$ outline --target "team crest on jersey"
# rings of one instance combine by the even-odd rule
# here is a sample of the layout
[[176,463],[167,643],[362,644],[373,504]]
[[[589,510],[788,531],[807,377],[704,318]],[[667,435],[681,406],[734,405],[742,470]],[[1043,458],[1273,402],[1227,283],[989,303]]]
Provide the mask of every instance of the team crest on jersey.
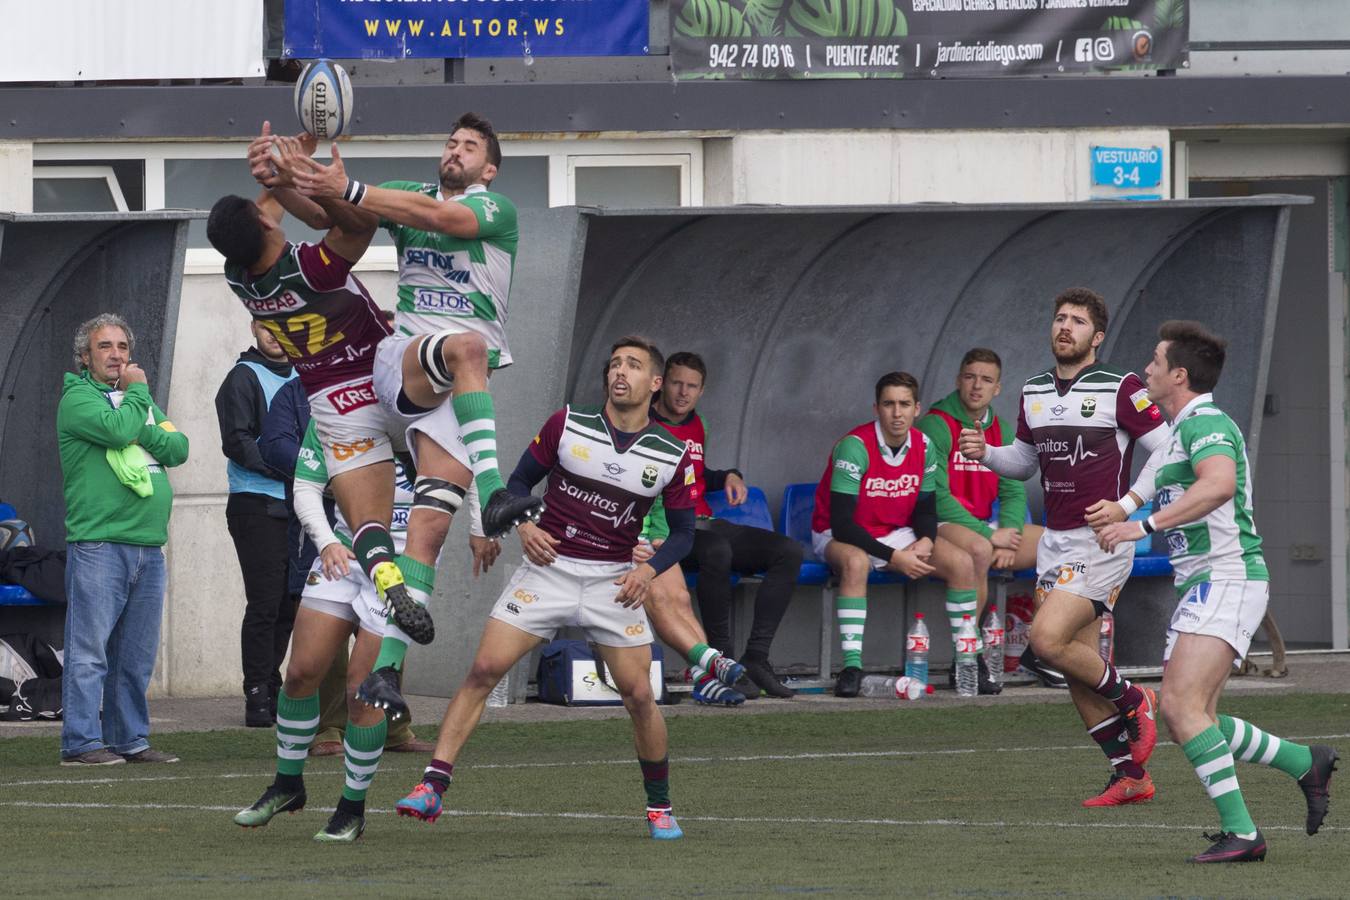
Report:
[[641,482],[644,487],[649,488],[653,487],[656,483],[658,476],[658,470],[655,465],[649,464],[644,467],[641,476]]
[[1178,530],[1169,532],[1168,531],[1166,539],[1170,555],[1186,554],[1190,548],[1185,534]]
[[1097,402],[1094,397],[1088,397],[1083,400],[1080,410],[1081,415],[1085,418],[1091,418],[1096,412]]

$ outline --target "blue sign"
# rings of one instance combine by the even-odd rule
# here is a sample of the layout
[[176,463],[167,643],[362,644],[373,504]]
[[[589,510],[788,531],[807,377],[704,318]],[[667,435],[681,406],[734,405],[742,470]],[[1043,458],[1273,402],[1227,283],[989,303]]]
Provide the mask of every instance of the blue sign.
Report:
[[1127,189],[1158,187],[1162,182],[1164,153],[1160,147],[1139,147],[1129,148],[1093,146],[1091,150],[1092,174],[1092,185]]
[[283,56],[290,58],[331,58],[370,59],[645,55],[648,51],[648,0],[462,0],[450,3],[413,2],[409,0],[308,0],[286,4]]

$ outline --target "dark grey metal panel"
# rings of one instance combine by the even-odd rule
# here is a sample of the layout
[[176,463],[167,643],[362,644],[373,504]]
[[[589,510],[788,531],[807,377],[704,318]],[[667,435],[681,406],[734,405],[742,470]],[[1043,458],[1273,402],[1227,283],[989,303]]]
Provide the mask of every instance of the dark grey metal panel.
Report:
[[176,329],[187,221],[200,215],[189,211],[130,214],[44,215],[0,214],[3,241],[0,245],[0,461],[0,497],[14,505],[31,522],[42,544],[59,546],[64,540],[64,506],[54,418],[61,394],[63,373],[74,370],[71,344],[78,324],[102,312],[117,312],[129,321],[137,337],[136,359],[145,367],[154,397],[162,406],[167,402]]
[[[719,467],[737,464],[777,505],[785,484],[819,479],[834,440],[871,416],[873,382],[886,370],[904,369],[921,378],[925,405],[952,391],[959,357],[971,346],[994,347],[1006,360],[998,412],[1014,421],[1021,382],[1050,366],[1049,333],[1052,297],[1068,286],[1089,286],[1106,296],[1113,315],[1103,360],[1140,372],[1152,352],[1162,319],[1197,318],[1230,338],[1233,350],[1217,397],[1257,444],[1255,413],[1263,396],[1289,205],[1307,203],[1309,198],[1277,196],[1245,199],[1055,205],[806,208],[591,212],[573,343],[569,396],[591,402],[601,397],[600,370],[613,338],[628,332],[648,334],[667,352],[695,349],[710,363],[709,393],[699,407],[710,423],[709,464]],[[1134,613],[1121,630],[1141,629],[1138,646],[1158,655],[1170,588],[1158,583],[1159,590],[1140,597],[1139,609],[1152,610],[1146,622]],[[1039,486],[1032,481],[1033,508],[1039,509]]]
[[[475,109],[492,119],[500,131],[518,133],[604,131],[732,131],[758,129],[903,129],[1118,127],[1214,128],[1253,125],[1312,126],[1350,123],[1350,95],[1341,76],[1254,76],[1250,77],[1082,77],[1044,78],[685,82],[545,83],[360,86],[356,95],[355,135],[441,133],[463,110]],[[0,134],[6,139],[54,139],[245,138],[256,134],[262,120],[294,122],[291,86],[200,86],[7,88],[0,91]]]

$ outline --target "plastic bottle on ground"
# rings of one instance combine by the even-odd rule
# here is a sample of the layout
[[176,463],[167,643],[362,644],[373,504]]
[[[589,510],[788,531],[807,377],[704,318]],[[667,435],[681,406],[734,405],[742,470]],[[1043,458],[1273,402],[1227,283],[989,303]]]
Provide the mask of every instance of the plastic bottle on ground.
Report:
[[930,637],[923,613],[916,613],[914,623],[907,634],[904,675],[914,680],[926,690],[928,684],[928,665]]
[[490,708],[503,708],[508,706],[510,701],[510,674],[504,675],[491,692],[488,697],[486,705]]
[[963,618],[956,637],[956,650],[954,662],[957,693],[962,697],[975,697],[978,693],[978,671],[977,658],[978,636],[973,618],[967,613]]
[[992,603],[986,613],[982,630],[984,645],[984,658],[990,681],[995,684],[1000,684],[1004,670],[1004,644],[1005,640],[1003,617]]
[[890,675],[867,675],[861,681],[860,696],[870,698],[912,700],[917,699],[923,695],[923,686],[908,676],[895,677]]

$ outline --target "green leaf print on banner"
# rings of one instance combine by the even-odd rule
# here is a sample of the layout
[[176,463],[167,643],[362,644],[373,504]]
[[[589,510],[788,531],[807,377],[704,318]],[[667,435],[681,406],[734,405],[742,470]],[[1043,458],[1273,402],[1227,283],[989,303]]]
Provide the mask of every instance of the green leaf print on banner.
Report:
[[779,21],[785,0],[745,0],[743,14],[745,19],[756,36],[763,37],[773,37],[782,35],[782,26]]
[[751,31],[740,10],[725,0],[686,0],[680,11],[675,27],[680,34],[695,38],[750,37]]
[[792,0],[785,32],[791,36],[850,37],[902,37],[908,34],[907,20],[902,12],[896,8],[891,0]]
[[1154,27],[1159,30],[1169,30],[1183,27],[1185,23],[1185,5],[1184,0],[1157,0],[1154,12]]

